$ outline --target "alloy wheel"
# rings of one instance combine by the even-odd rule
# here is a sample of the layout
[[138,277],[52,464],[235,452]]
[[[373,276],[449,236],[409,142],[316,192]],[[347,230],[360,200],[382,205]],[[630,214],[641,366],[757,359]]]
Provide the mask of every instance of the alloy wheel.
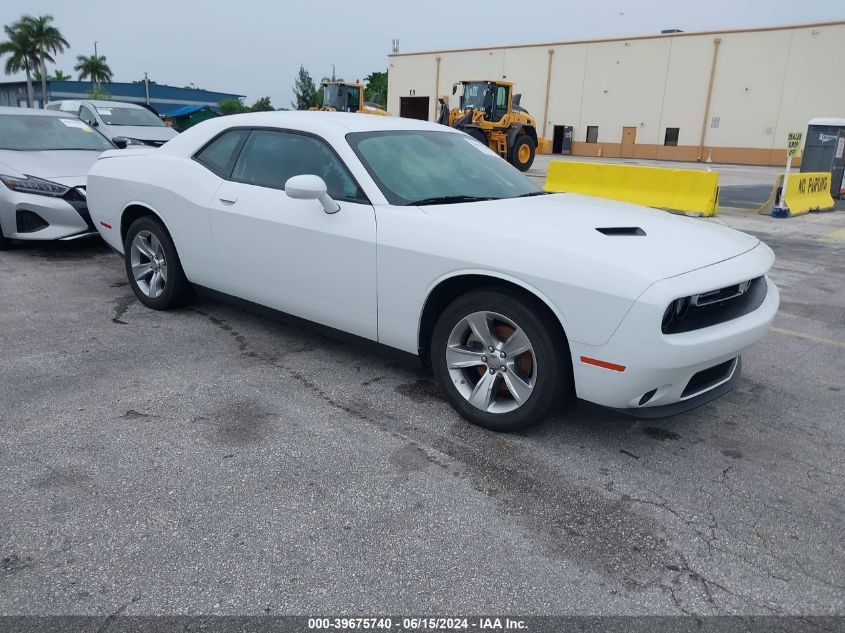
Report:
[[160,241],[151,231],[143,230],[137,233],[133,239],[130,251],[130,259],[132,274],[137,285],[143,294],[152,299],[156,299],[164,292],[167,281],[167,263],[165,253]]
[[496,312],[480,311],[468,315],[458,321],[451,330],[445,352],[447,369],[458,392],[474,407],[488,413],[506,413],[519,408],[528,400],[533,392],[537,377],[537,361],[533,345],[523,330],[514,321]]

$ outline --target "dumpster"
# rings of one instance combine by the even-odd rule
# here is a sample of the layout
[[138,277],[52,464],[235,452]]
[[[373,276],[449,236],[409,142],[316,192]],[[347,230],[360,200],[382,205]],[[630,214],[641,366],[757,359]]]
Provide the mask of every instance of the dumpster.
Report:
[[809,121],[801,166],[801,172],[828,172],[832,173],[831,182],[831,196],[838,200],[842,197],[841,185],[845,171],[845,118],[816,118]]

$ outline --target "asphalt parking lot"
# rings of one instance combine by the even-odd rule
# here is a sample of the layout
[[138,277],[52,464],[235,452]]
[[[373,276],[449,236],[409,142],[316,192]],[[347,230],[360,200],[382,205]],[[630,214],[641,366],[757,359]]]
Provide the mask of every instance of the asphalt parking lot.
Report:
[[439,397],[427,373],[400,359],[205,297],[183,311],[161,313],[140,306],[127,285],[121,259],[98,242],[21,246],[0,256],[0,614],[312,614],[316,613],[769,614],[833,615],[845,613],[845,552],[842,523],[845,512],[845,392],[845,212],[777,220],[730,208],[719,220],[764,238],[778,257],[772,276],[782,291],[782,304],[773,332],[744,356],[744,374],[737,390],[694,412],[662,421],[638,421],[583,404],[518,435],[496,435],[467,424]]

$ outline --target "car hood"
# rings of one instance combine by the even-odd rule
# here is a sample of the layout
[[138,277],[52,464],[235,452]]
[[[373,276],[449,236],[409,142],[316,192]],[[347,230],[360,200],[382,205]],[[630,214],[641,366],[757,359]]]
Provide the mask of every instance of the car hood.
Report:
[[109,125],[101,125],[98,129],[110,138],[122,136],[141,140],[156,141],[167,141],[179,134],[171,128],[163,126],[131,126]]
[[63,184],[77,185],[84,182],[90,169],[102,152],[97,150],[68,150],[24,151],[0,150],[0,172],[13,176],[27,175],[59,182]]
[[[420,208],[427,214],[469,235],[485,232],[495,239],[520,242],[540,253],[563,253],[587,266],[593,263],[634,273],[648,283],[672,277],[735,257],[759,245],[759,239],[714,222],[621,202],[574,194],[561,193],[533,197],[448,205],[431,205]],[[641,229],[630,234],[607,235],[596,229]]]

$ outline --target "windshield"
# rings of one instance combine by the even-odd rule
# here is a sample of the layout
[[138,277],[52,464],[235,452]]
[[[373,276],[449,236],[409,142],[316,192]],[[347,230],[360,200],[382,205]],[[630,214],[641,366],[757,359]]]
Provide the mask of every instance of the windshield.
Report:
[[130,126],[162,127],[165,125],[160,118],[148,110],[140,107],[134,108],[109,106],[107,107],[97,106],[97,112],[104,122],[109,125]]
[[487,147],[465,134],[451,132],[402,130],[354,133],[347,135],[347,140],[389,202],[394,205],[407,205],[423,200],[456,198],[479,199],[501,199],[543,193],[539,187]]
[[358,110],[359,100],[358,90],[356,86],[348,86],[341,84],[325,84],[323,87],[323,106],[330,106],[341,112],[354,112]]
[[37,115],[0,115],[0,149],[24,151],[69,150],[105,150],[115,148],[105,137],[84,122],[72,116],[65,117]]
[[464,101],[466,109],[474,109],[485,110],[485,97],[490,87],[489,82],[474,82],[464,84]]

